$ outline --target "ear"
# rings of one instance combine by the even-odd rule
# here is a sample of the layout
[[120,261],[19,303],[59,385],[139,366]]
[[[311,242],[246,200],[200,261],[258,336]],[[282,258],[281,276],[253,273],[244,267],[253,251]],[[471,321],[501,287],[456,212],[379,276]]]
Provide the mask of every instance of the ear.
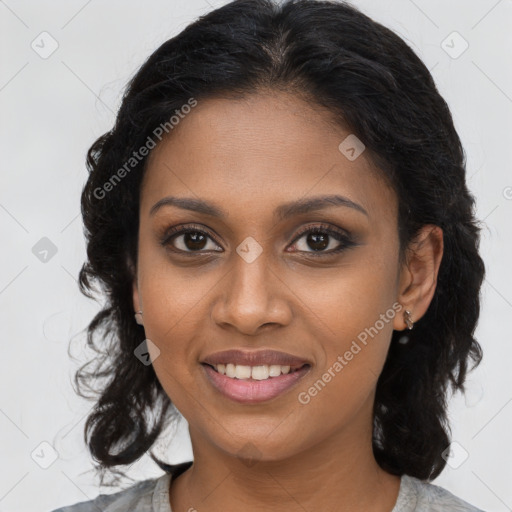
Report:
[[[411,312],[411,320],[416,323],[427,311],[435,292],[439,269],[443,254],[443,230],[438,226],[429,224],[422,227],[417,235],[406,250],[406,260],[400,271],[397,301],[403,306],[403,311],[407,310]],[[393,325],[395,330],[404,330],[407,326],[402,315],[395,315]]]

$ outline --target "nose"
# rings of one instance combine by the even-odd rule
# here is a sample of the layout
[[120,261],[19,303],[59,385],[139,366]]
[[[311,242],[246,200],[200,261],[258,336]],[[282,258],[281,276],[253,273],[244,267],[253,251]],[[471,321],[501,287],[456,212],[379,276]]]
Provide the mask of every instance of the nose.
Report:
[[247,335],[256,335],[269,328],[288,325],[292,317],[292,311],[290,301],[292,294],[290,290],[269,264],[265,251],[252,262],[246,261],[236,253],[233,254],[232,268],[218,288],[218,294],[212,308],[212,319],[219,326],[225,329],[230,328]]

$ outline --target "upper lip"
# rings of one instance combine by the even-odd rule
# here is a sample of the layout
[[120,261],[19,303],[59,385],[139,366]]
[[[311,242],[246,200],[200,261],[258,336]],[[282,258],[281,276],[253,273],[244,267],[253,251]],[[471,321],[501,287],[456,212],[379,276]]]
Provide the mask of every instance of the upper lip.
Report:
[[202,362],[210,365],[223,364],[229,364],[253,366],[264,365],[274,365],[289,366],[293,368],[298,368],[306,364],[310,365],[310,362],[302,357],[283,352],[268,349],[262,350],[252,351],[232,349],[213,353],[205,357]]

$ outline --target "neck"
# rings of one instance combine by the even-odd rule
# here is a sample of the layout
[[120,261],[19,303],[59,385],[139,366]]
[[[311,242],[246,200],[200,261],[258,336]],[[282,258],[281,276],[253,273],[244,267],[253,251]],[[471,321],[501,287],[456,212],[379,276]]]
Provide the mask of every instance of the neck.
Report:
[[370,429],[363,430],[361,424],[353,426],[350,432],[337,433],[322,442],[283,460],[243,460],[209,445],[199,433],[191,430],[191,438],[194,449],[194,465],[171,484],[171,504],[173,512],[185,512],[191,510],[207,510],[211,512],[241,509],[251,512],[257,512],[278,509],[294,511],[315,510],[334,510],[341,512],[360,510],[371,512],[390,512],[396,503],[400,484],[400,477],[387,473],[379,467],[373,455]]

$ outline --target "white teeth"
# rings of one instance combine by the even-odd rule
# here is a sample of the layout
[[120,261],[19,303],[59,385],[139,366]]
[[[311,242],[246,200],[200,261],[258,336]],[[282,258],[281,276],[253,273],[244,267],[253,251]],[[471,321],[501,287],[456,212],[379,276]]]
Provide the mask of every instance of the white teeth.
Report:
[[269,376],[271,377],[275,377],[280,375],[281,373],[281,368],[283,368],[279,365],[271,365],[269,368]]
[[265,380],[271,377],[277,377],[283,374],[288,374],[290,371],[290,365],[260,365],[251,367],[246,365],[235,365],[230,363],[225,365],[221,364],[213,365],[219,374],[225,375],[231,378],[244,379]]
[[269,367],[267,366],[256,366],[252,368],[251,378],[255,380],[264,380],[269,378]]
[[234,364],[227,364],[226,367],[226,375],[231,378],[235,378],[236,374],[236,368]]
[[247,379],[251,377],[251,366],[235,365],[235,377],[238,379]]

